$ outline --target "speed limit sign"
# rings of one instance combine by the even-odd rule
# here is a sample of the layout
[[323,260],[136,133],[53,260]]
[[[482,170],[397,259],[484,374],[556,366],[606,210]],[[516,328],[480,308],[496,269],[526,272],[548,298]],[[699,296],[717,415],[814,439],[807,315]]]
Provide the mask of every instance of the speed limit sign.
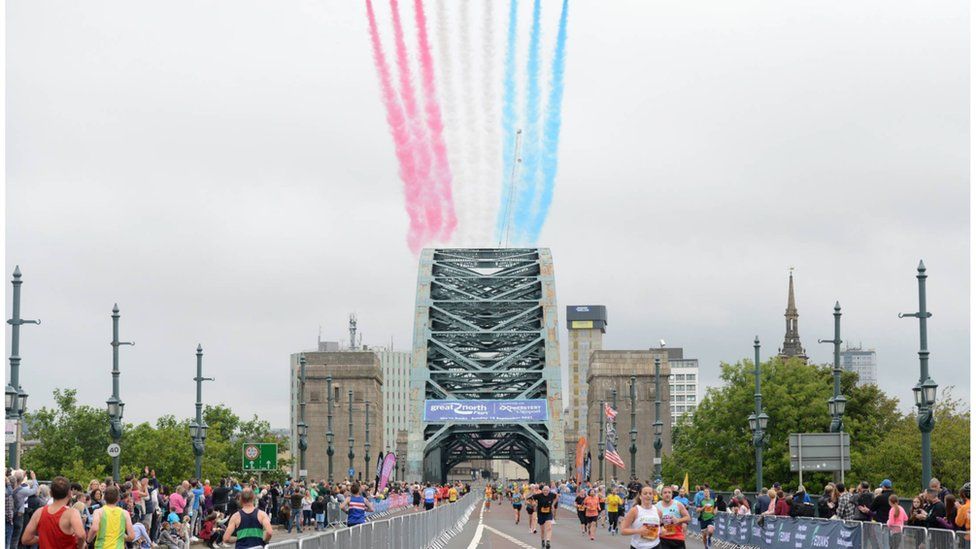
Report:
[[114,458],[119,456],[121,452],[120,444],[112,443],[107,448],[107,452],[110,457]]
[[244,452],[245,457],[247,460],[254,461],[258,459],[260,454],[259,448],[255,445],[249,445],[245,447]]

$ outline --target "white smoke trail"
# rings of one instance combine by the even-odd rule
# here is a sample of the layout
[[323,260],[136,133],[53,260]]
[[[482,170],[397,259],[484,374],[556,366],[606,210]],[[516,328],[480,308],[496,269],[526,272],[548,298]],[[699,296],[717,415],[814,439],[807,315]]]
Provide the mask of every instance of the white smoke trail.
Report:
[[501,154],[500,146],[501,134],[499,122],[499,105],[498,94],[500,83],[496,78],[495,65],[494,22],[493,1],[484,1],[483,6],[482,45],[483,60],[481,69],[482,73],[482,108],[483,118],[481,148],[482,152],[481,156],[482,162],[479,172],[479,224],[475,236],[477,245],[491,245],[494,240],[495,232],[494,228],[501,197],[499,183],[502,179]]
[[460,0],[459,5],[459,58],[460,64],[462,109],[458,128],[462,150],[461,154],[462,174],[464,181],[464,192],[458,199],[468,213],[467,224],[462,234],[466,237],[463,245],[470,245],[478,230],[479,187],[483,184],[479,175],[480,146],[478,117],[476,106],[477,97],[472,74],[472,61],[474,57],[472,51],[470,31],[469,0]]
[[447,144],[448,160],[453,178],[453,196],[458,225],[450,244],[457,245],[464,245],[470,228],[471,211],[465,201],[465,196],[468,191],[468,179],[463,168],[463,144],[461,140],[460,123],[455,92],[454,72],[450,41],[451,35],[448,26],[448,16],[445,4],[446,0],[435,0],[434,13],[436,35],[434,46],[437,57],[436,70],[444,123],[444,137]]

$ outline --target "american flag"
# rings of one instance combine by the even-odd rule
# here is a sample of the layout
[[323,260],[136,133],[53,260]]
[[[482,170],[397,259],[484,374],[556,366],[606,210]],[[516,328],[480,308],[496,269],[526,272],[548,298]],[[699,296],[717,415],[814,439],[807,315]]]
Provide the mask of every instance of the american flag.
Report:
[[620,468],[625,468],[625,465],[621,458],[615,449],[614,443],[609,438],[606,442],[606,447],[604,456],[607,461],[611,463]]
[[617,414],[617,411],[612,408],[609,403],[604,403],[605,409],[605,415],[609,421],[614,421]]

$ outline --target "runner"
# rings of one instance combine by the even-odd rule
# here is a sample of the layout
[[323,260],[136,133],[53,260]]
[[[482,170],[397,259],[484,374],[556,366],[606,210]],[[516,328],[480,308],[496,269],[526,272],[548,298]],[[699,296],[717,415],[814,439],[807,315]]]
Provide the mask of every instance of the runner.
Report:
[[664,486],[661,499],[656,505],[662,516],[663,530],[660,537],[661,547],[665,549],[685,549],[685,524],[690,522],[691,518],[683,504],[673,499],[673,488],[669,486]]
[[618,523],[620,516],[620,507],[623,506],[623,499],[615,492],[611,492],[606,499],[606,505],[609,521],[609,532],[613,535],[618,535]]
[[416,511],[419,511],[421,503],[421,490],[419,484],[415,483],[412,487],[413,505]]
[[241,508],[230,517],[223,539],[223,544],[229,544],[232,537],[236,534],[235,549],[243,549],[266,545],[272,537],[272,528],[269,516],[263,511],[256,509],[255,504],[255,495],[251,488],[244,488],[240,494],[240,502]]
[[552,493],[548,484],[543,484],[541,492],[534,494],[532,497],[536,503],[538,510],[538,518],[540,537],[543,549],[549,549],[552,535],[552,520],[554,504],[557,498],[556,494]]
[[366,511],[372,512],[374,509],[372,503],[366,498],[360,495],[361,487],[359,483],[354,483],[350,489],[351,495],[340,504],[340,509],[347,512],[347,526],[353,526],[366,523]]
[[587,527],[587,532],[591,541],[595,539],[596,524],[601,511],[600,508],[600,500],[595,490],[591,489],[584,500],[585,516]]
[[455,503],[458,499],[459,493],[456,487],[452,485],[448,491],[448,499],[449,503]]
[[668,547],[663,545],[663,539],[659,539],[660,529],[662,522],[662,511],[653,502],[653,490],[651,486],[641,486],[638,499],[628,512],[623,519],[621,529],[622,535],[631,535],[630,548],[635,549],[649,549],[660,546]]
[[587,532],[588,522],[586,518],[586,509],[585,505],[586,493],[582,488],[580,488],[575,499],[577,514],[580,524],[581,535],[585,536]]
[[125,549],[125,542],[133,541],[135,536],[131,518],[128,512],[117,506],[119,498],[119,489],[117,485],[107,486],[104,492],[104,505],[95,511],[92,520],[92,524],[87,536],[87,540],[90,545],[94,539],[93,549]]
[[436,490],[431,486],[430,482],[427,482],[423,493],[424,499],[424,509],[428,511],[432,510],[435,504]]
[[711,496],[709,487],[706,484],[703,490],[703,497],[700,501],[701,506],[696,509],[698,513],[700,526],[703,538],[703,542],[706,549],[710,548],[710,542],[714,529],[713,523],[715,515],[715,502]]
[[535,511],[536,501],[534,497],[537,492],[534,483],[527,488],[527,495],[524,494],[523,498],[525,502],[529,528],[531,533],[536,533],[536,528],[535,524],[536,520]]
[[511,493],[510,498],[515,515],[515,525],[519,524],[522,504],[522,497],[520,493],[517,488]]
[[486,485],[485,492],[485,499],[484,508],[485,512],[490,512],[492,497],[493,490],[490,483]]
[[58,476],[51,482],[50,491],[52,502],[34,512],[21,537],[20,544],[26,547],[36,545],[41,549],[76,549],[79,540],[84,540],[85,532],[80,513],[69,505],[71,497],[70,483],[64,476]]

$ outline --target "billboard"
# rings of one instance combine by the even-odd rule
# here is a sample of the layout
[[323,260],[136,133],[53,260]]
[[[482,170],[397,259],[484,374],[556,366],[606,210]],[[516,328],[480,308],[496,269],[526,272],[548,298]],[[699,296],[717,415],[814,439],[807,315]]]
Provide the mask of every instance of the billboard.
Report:
[[491,423],[524,422],[524,421],[539,422],[548,421],[548,407],[546,399],[527,399],[525,400],[425,400],[423,409],[424,421],[429,423],[448,422]]

